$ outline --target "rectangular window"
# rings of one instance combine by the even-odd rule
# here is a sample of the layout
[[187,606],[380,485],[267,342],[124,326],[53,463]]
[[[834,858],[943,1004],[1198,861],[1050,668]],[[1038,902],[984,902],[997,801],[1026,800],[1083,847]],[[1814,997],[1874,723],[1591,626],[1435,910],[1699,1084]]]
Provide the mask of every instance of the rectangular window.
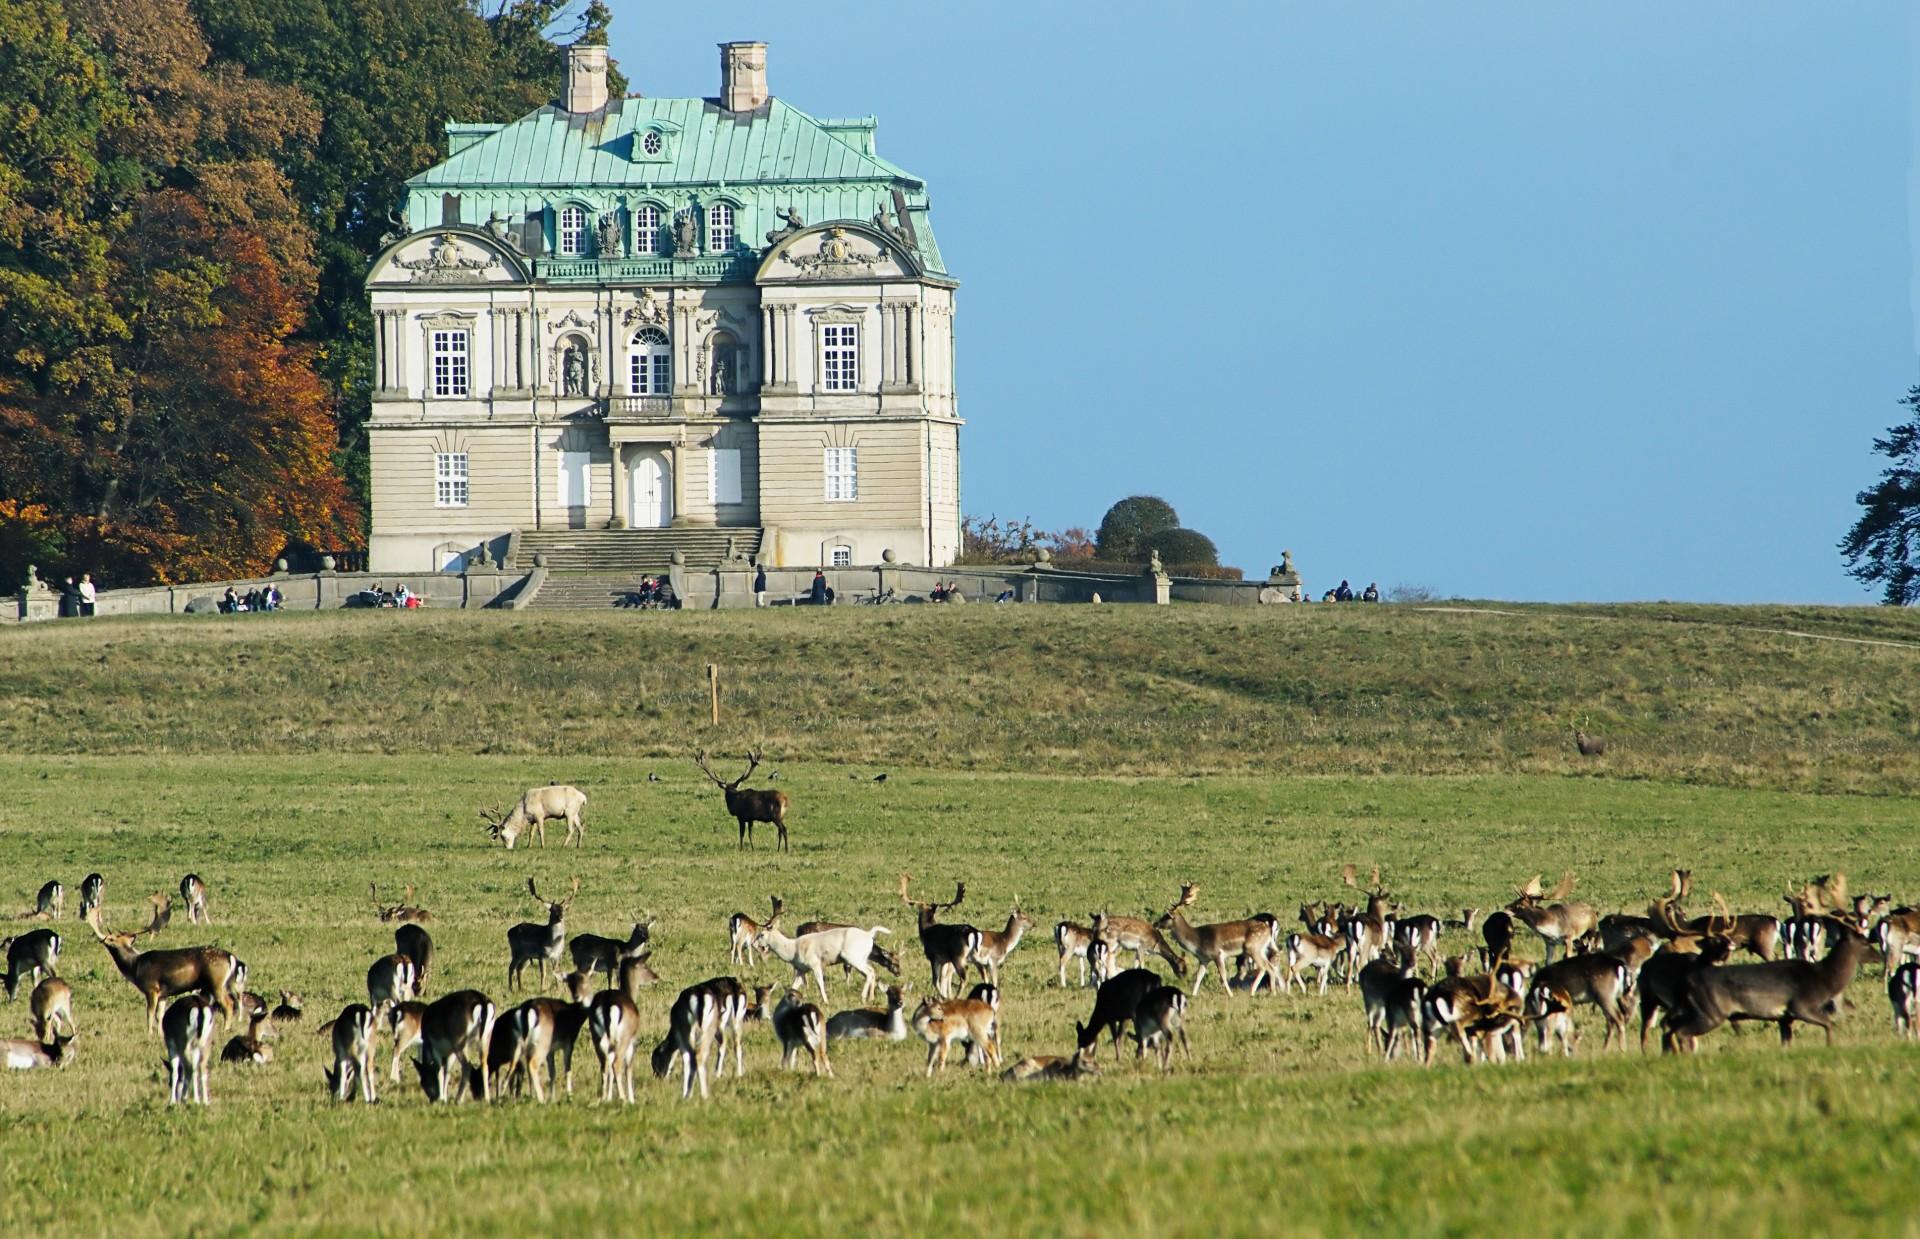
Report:
[[845,545],[838,545],[831,548],[831,566],[840,567],[850,566],[852,562],[852,548]]
[[825,499],[829,501],[852,501],[858,498],[857,465],[856,448],[846,447],[842,448],[826,448],[825,453]]
[[858,327],[854,324],[829,324],[822,327],[822,378],[824,390],[832,392],[850,392],[858,390]]
[[716,203],[709,209],[708,248],[710,253],[720,254],[730,251],[733,247],[735,238],[734,213],[731,205],[724,203]]
[[648,205],[639,207],[634,211],[635,233],[634,254],[641,256],[652,256],[659,253],[658,243],[660,224],[660,213],[656,207]]
[[462,453],[435,453],[436,507],[463,507],[468,505],[468,454]]
[[585,210],[578,207],[568,206],[559,213],[557,228],[557,252],[564,256],[582,256],[586,252],[587,218]]
[[741,451],[737,449],[713,449],[710,453],[710,484],[713,501],[716,505],[737,504],[742,503],[741,470]]
[[443,398],[466,397],[469,393],[469,332],[462,330],[436,330],[431,333],[431,376],[433,396]]

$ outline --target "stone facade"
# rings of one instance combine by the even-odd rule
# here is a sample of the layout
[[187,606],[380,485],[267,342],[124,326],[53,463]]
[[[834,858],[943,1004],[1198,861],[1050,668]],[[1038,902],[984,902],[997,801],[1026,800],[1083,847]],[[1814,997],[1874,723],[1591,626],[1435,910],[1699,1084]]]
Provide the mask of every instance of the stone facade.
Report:
[[764,530],[760,555],[772,565],[877,564],[888,549],[904,562],[946,565],[959,551],[959,427],[952,344],[955,287],[933,238],[924,183],[877,156],[872,120],[817,120],[767,94],[764,44],[726,44],[721,95],[714,100],[606,98],[604,48],[571,48],[563,100],[506,125],[449,125],[449,159],[412,179],[396,236],[371,268],[367,286],[378,329],[371,442],[373,571],[432,571],[515,531],[706,525]]

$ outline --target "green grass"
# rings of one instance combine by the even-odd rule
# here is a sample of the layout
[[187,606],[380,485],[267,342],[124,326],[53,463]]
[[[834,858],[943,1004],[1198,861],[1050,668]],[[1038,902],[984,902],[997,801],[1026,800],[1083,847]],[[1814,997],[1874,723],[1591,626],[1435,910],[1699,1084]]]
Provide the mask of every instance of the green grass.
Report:
[[[998,925],[1016,894],[1041,924],[1005,972],[1008,1052],[1065,1052],[1092,994],[1054,986],[1053,921],[1165,905],[1192,879],[1206,920],[1339,895],[1340,864],[1381,865],[1397,898],[1438,914],[1497,903],[1531,873],[1576,869],[1583,898],[1636,909],[1678,863],[1740,908],[1778,910],[1783,887],[1837,869],[1861,888],[1920,898],[1920,832],[1915,832],[1917,649],[1804,640],[1767,629],[1920,641],[1907,613],[1706,608],[1515,608],[1517,616],[1320,607],[1241,612],[1188,608],[852,610],[828,614],[568,617],[437,615],[95,622],[0,631],[0,911],[24,911],[41,880],[105,873],[109,924],[128,927],[189,869],[209,880],[214,928],[171,927],[158,945],[216,941],[249,961],[255,991],[299,990],[313,1025],[364,994],[364,971],[393,941],[365,898],[412,882],[436,918],[435,994],[470,985],[504,1001],[505,928],[537,913],[522,884],[583,880],[569,928],[624,933],[631,911],[657,916],[659,986],[642,1005],[651,1040],[678,985],[728,971],[724,916],[782,893],[794,914],[890,924],[912,980],[926,982],[895,875],[941,893],[966,880],[968,920]],[[920,1233],[966,1225],[986,1233],[1137,1235],[1488,1231],[1516,1226],[1592,1234],[1888,1232],[1920,1213],[1911,1167],[1920,1151],[1919,1046],[1894,1041],[1878,963],[1863,970],[1835,1046],[1715,1033],[1692,1060],[1600,1052],[1594,1018],[1577,1061],[1383,1067],[1367,1057],[1357,997],[1196,998],[1190,1021],[1196,1059],[1163,1078],[1126,1060],[1085,1085],[1012,1088],[962,1067],[928,1083],[918,1044],[835,1046],[832,1082],[781,1074],[766,1030],[749,1035],[749,1073],[700,1106],[647,1079],[633,1108],[597,1105],[592,1050],[581,1042],[572,1101],[430,1108],[407,1081],[370,1109],[323,1097],[320,1040],[289,1029],[268,1068],[215,1070],[210,1110],[170,1109],[139,998],[71,918],[64,961],[84,1035],[65,1070],[0,1077],[0,1233],[547,1232]],[[716,794],[685,757],[696,744],[732,753],[762,741],[794,801],[792,854],[739,853]],[[582,852],[489,848],[475,811],[549,778],[579,783],[591,796]],[[728,720],[705,727],[702,666],[726,667]],[[1607,759],[1580,762],[1564,737],[1579,719],[1615,742]],[[24,1033],[24,1003],[0,1011],[10,1036]],[[855,1001],[836,978],[830,1010]]]

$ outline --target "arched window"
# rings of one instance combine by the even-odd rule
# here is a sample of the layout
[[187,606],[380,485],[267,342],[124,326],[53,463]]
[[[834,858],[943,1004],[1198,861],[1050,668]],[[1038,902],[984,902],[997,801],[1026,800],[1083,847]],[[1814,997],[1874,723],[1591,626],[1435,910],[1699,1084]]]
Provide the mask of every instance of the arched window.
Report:
[[633,335],[630,356],[630,394],[637,396],[665,396],[671,393],[671,361],[669,340],[665,333],[655,328],[645,328]]
[[729,203],[720,202],[712,204],[708,211],[708,250],[712,253],[725,253],[733,248],[735,236],[733,207]]
[[659,255],[660,213],[657,207],[643,204],[635,208],[633,212],[635,231],[635,254],[641,256]]
[[580,256],[586,252],[588,229],[587,212],[579,206],[567,206],[559,212],[556,241],[556,252],[563,256]]

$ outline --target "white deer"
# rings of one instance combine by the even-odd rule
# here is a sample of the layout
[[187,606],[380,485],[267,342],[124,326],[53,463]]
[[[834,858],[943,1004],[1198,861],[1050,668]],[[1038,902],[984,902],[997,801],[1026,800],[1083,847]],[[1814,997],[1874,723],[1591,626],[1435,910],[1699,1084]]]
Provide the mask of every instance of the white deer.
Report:
[[835,928],[790,938],[771,924],[763,927],[755,941],[756,946],[773,954],[791,966],[795,973],[794,988],[802,988],[809,973],[815,981],[823,1002],[827,1000],[823,974],[824,967],[839,963],[861,974],[864,979],[860,997],[864,1001],[871,997],[879,983],[869,960],[875,948],[874,935],[891,933],[890,929],[879,925],[863,928],[855,926]]

